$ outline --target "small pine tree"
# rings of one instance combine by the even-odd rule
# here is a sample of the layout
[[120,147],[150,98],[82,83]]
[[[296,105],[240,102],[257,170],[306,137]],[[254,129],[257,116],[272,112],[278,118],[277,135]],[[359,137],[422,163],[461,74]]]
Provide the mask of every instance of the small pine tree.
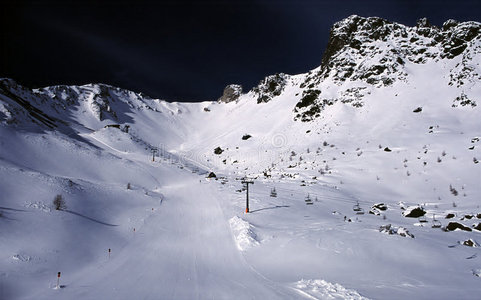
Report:
[[67,208],[66,203],[61,194],[57,194],[54,199],[53,202],[53,204],[56,210],[65,210]]

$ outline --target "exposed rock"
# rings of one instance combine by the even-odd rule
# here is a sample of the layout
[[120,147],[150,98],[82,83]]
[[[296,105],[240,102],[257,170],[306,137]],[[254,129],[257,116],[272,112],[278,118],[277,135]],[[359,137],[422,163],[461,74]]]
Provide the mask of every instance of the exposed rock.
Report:
[[481,231],[481,223],[480,223],[473,225],[473,228],[476,230]]
[[247,140],[252,137],[250,134],[245,134],[244,136],[243,134],[242,140]]
[[422,107],[418,107],[412,111],[415,113],[423,112],[422,111]]
[[473,107],[477,106],[477,105],[476,101],[469,98],[468,97],[463,91],[461,94],[461,95],[456,97],[453,102],[452,107],[458,107],[459,105],[464,106],[469,106]]
[[477,242],[471,239],[467,239],[469,240],[465,240],[462,244],[466,246],[473,247],[478,247],[478,244],[476,243]]
[[222,148],[218,147],[217,146],[214,150],[214,153],[218,155],[222,154],[224,150]]
[[[371,87],[380,87],[392,85],[396,81],[407,81],[409,76],[404,67],[407,61],[416,64],[424,64],[430,61],[442,59],[451,59],[462,54],[462,62],[457,64],[450,72],[451,79],[449,84],[459,86],[464,84],[481,80],[481,76],[473,63],[480,53],[480,43],[474,43],[481,38],[481,23],[475,22],[459,22],[452,20],[445,21],[442,29],[432,26],[426,18],[419,19],[415,27],[406,26],[375,17],[366,18],[354,15],[334,24],[331,30],[329,40],[321,62],[320,67],[308,73],[305,80],[300,84],[300,88],[308,90],[318,90],[322,81],[328,78],[333,82],[341,87],[334,95],[322,102],[319,98],[319,94],[313,99],[301,98],[295,110],[296,120],[310,121],[320,116],[327,103],[332,104],[340,101],[360,108],[363,104],[362,95],[351,97],[347,91],[352,87],[346,83],[346,88],[342,87],[344,83],[365,82],[364,90],[368,92]],[[463,94],[454,100],[453,106],[476,106],[476,100]],[[418,108],[415,112],[421,112]]]
[[214,172],[210,172],[207,177],[208,178],[216,178],[217,177],[215,173]]
[[454,218],[455,216],[455,214],[453,213],[448,213],[445,218],[448,219]]
[[273,98],[280,95],[284,89],[287,83],[288,75],[281,73],[277,74],[268,76],[261,81],[258,85],[251,90],[255,95],[257,99],[257,103],[264,103],[268,102]]
[[460,223],[456,222],[451,222],[446,226],[446,230],[449,231],[453,231],[459,229],[459,230],[470,231],[471,233],[472,229]]
[[382,203],[377,203],[379,204],[375,204],[371,207],[374,209],[377,209],[382,211],[386,211],[388,208],[386,204]]
[[415,206],[413,207],[408,207],[403,213],[404,217],[417,218],[424,216],[426,213],[426,212],[423,207]]
[[474,269],[473,271],[473,275],[477,277],[481,277],[481,269]]
[[224,90],[223,94],[218,100],[218,102],[224,103],[228,103],[234,101],[236,101],[242,94],[242,86],[240,85],[235,84],[231,84],[227,86],[226,86]]
[[395,227],[390,224],[385,225],[381,226],[380,226],[379,230],[380,232],[390,234],[390,235],[397,234],[403,237],[409,237],[414,238],[414,235],[409,232],[406,228],[402,227]]
[[450,19],[448,20],[443,23],[442,30],[445,31],[449,30],[454,27],[458,25],[459,23],[459,22],[453,19]]

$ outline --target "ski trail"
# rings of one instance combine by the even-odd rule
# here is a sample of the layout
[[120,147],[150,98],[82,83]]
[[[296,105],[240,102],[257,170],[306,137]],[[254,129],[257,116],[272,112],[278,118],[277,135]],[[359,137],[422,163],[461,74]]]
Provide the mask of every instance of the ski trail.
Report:
[[97,295],[110,295],[112,299],[137,299],[141,290],[142,299],[293,299],[303,297],[288,287],[281,286],[267,279],[251,268],[237,249],[231,235],[230,228],[219,203],[222,199],[216,187],[199,181],[199,176],[179,169],[169,168],[169,181],[161,188],[165,198],[162,208],[145,219],[145,224],[127,246],[113,252],[112,258],[100,267],[91,267],[76,274],[75,279],[67,283],[67,288],[58,293],[49,290],[44,294],[36,295],[31,299],[95,299]]

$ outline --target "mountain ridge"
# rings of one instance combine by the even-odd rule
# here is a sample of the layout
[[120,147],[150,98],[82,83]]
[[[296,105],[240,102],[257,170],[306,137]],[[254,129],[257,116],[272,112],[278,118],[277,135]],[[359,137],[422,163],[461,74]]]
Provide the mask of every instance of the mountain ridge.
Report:
[[[2,193],[0,219],[4,243],[0,243],[0,294],[10,299],[147,298],[252,298],[256,297],[290,299],[307,297],[396,298],[469,298],[479,293],[481,268],[479,262],[481,150],[480,69],[481,57],[479,34],[473,37],[461,53],[449,59],[435,29],[425,20],[410,29],[381,20],[354,16],[337,24],[338,35],[355,25],[357,31],[341,41],[323,66],[302,74],[290,75],[281,73],[269,76],[245,94],[239,85],[229,86],[220,100],[197,103],[168,102],[103,84],[26,89],[11,79],[0,79],[0,189]],[[448,21],[446,32],[457,30],[470,37],[472,26]],[[256,182],[249,188],[250,212],[246,214],[246,198],[240,178]],[[57,210],[50,204],[59,195],[66,201],[67,210]],[[57,272],[62,271],[61,286],[54,288]],[[373,26],[380,32],[360,29]]]

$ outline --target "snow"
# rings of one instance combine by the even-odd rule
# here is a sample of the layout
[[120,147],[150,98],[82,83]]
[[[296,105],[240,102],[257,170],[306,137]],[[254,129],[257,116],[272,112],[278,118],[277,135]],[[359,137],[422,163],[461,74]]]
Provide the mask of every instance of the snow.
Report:
[[354,299],[364,300],[369,299],[362,296],[355,291],[344,288],[342,285],[334,283],[330,283],[323,280],[301,280],[295,284],[296,289],[301,291],[309,296],[313,299],[349,299],[356,300]]
[[[360,97],[363,104],[361,108],[339,101],[324,108],[320,117],[310,122],[294,121],[294,109],[304,90],[300,86],[310,74],[284,76],[282,92],[265,103],[257,104],[258,95],[251,91],[233,102],[171,103],[105,85],[61,86],[29,91],[7,80],[8,86],[54,120],[57,127],[50,129],[0,90],[0,276],[0,299],[250,299],[254,298],[277,299],[390,299],[475,298],[480,292],[481,248],[462,245],[465,240],[479,241],[479,230],[446,232],[432,226],[437,219],[444,227],[453,220],[471,228],[478,224],[481,166],[474,158],[480,159],[480,106],[453,106],[453,100],[462,92],[480,102],[481,84],[469,75],[465,86],[449,85],[451,74],[462,71],[465,57],[429,60],[419,65],[408,60],[402,70],[407,75],[389,86],[376,87],[359,80],[334,83],[331,77],[316,83],[325,99]],[[240,181],[244,176],[255,181],[249,187],[250,213],[244,213],[246,197]],[[423,207],[427,223],[403,215],[414,207]],[[59,194],[65,198],[67,209],[57,211],[51,202]],[[470,65],[479,73],[480,55],[470,50]],[[369,215],[369,211],[377,202],[386,204],[387,210]],[[365,214],[358,214],[352,208],[358,202]],[[57,272],[61,272],[60,289],[56,289]],[[212,171],[217,175],[217,180],[204,178]],[[217,146],[225,150],[220,156],[213,152]],[[363,97],[356,95],[351,88],[358,88]],[[452,219],[444,219],[449,212],[456,216]],[[152,148],[159,151],[152,161]],[[269,196],[274,187],[278,197]],[[252,135],[247,141],[241,138],[246,134]],[[362,68],[371,67],[366,59]],[[412,112],[422,106],[421,113]]]
[[259,244],[259,242],[255,233],[252,225],[237,216],[233,216],[229,221],[237,246],[239,250],[244,251]]

